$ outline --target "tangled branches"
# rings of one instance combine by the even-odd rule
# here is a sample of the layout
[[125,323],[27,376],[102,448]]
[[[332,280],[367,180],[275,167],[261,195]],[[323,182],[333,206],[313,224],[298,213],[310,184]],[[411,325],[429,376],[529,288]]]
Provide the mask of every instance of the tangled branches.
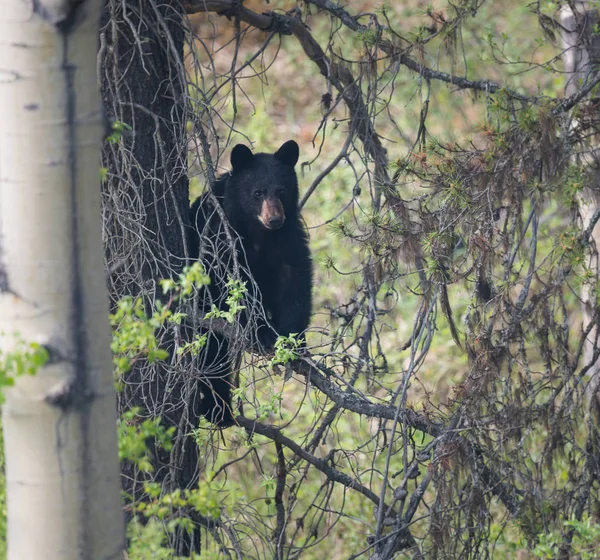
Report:
[[[207,320],[204,311],[216,303],[205,287],[178,303],[186,319],[159,330],[159,345],[170,352],[167,361],[138,360],[121,381],[120,410],[135,407],[177,429],[173,449],[153,446],[154,471],[142,473],[134,464],[123,467],[132,506],[147,499],[143,484],[158,480],[163,493],[201,488],[216,493],[217,513],[189,503],[174,505],[162,523],[187,518],[168,534],[177,553],[201,547],[230,558],[367,557],[382,559],[408,553],[415,557],[486,558],[498,547],[505,554],[547,546],[566,558],[578,545],[577,523],[596,523],[599,479],[597,419],[587,397],[599,356],[596,281],[595,211],[582,221],[582,197],[596,188],[593,144],[597,122],[594,102],[585,101],[598,82],[592,71],[568,97],[548,93],[560,68],[555,46],[542,42],[545,61],[530,60],[524,80],[511,83],[505,68],[517,63],[507,45],[490,40],[491,76],[471,80],[456,69],[456,52],[471,58],[474,48],[461,33],[478,34],[478,21],[495,10],[481,2],[461,2],[445,10],[428,10],[419,29],[411,31],[389,7],[358,15],[328,1],[308,1],[303,8],[264,13],[228,0],[149,3],[144,10],[132,1],[109,0],[101,33],[99,70],[108,114],[122,126],[105,150],[104,221],[109,284],[114,303],[127,294],[142,298],[148,310],[163,300],[158,280],[177,277],[190,261],[186,238],[190,189],[196,197],[223,170],[222,156],[238,137],[277,145],[292,130],[306,147],[304,212],[318,265],[313,326],[306,352],[279,361],[250,352],[261,305],[249,289],[244,302],[250,322]],[[200,353],[180,352],[197,332],[226,332],[236,370],[237,427],[220,434],[197,416],[198,382],[210,369]],[[242,278],[235,256],[235,235],[220,216],[224,234],[201,260],[220,283]],[[439,108],[448,113],[475,113],[454,132]],[[530,16],[550,25],[538,6]],[[186,21],[183,9],[199,18]]]

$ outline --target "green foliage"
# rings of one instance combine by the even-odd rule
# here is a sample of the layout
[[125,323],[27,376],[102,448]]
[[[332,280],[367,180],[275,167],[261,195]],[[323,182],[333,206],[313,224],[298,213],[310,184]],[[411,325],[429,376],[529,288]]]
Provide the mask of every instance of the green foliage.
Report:
[[233,401],[243,398],[248,388],[248,384],[244,378],[241,378],[237,387],[232,388],[231,393]]
[[156,332],[167,320],[170,315],[169,309],[165,307],[155,310],[150,317],[147,317],[142,299],[138,298],[126,297],[119,301],[115,313],[110,315],[110,322],[114,329],[111,345],[114,366],[116,375],[120,376],[128,372],[137,360],[143,357],[151,363],[157,360],[162,360],[168,357],[168,353],[160,348],[156,336]]
[[200,554],[193,553],[188,557],[183,557],[174,555],[173,550],[169,545],[169,528],[163,523],[156,519],[150,519],[146,523],[142,523],[138,518],[134,518],[129,524],[127,528],[127,535],[130,544],[127,553],[127,560],[218,560],[223,557],[221,552],[214,545],[208,544]]
[[[49,358],[49,353],[45,347],[35,342],[28,342],[23,339],[16,333],[14,333],[11,340],[13,347],[11,350],[0,350],[0,404],[5,400],[3,394],[5,388],[13,386],[16,378],[25,375],[35,375],[39,368],[43,367],[47,362]],[[7,338],[7,334],[1,334],[2,338]]]
[[[136,506],[136,511],[149,518],[154,518],[161,521],[168,520],[172,514],[174,509],[179,508],[191,507],[200,514],[215,519],[219,519],[221,514],[221,506],[220,499],[217,489],[209,478],[204,481],[199,481],[198,488],[182,490],[178,489],[169,493],[162,493],[161,485],[157,483],[148,483],[145,487],[145,491],[148,501],[142,502]],[[186,519],[177,518],[169,520],[168,529],[173,530],[179,525],[190,522]]]
[[566,177],[558,184],[560,194],[564,202],[570,205],[576,204],[578,198],[582,193],[585,183],[585,178],[583,170],[580,165],[570,165],[568,169]]
[[375,29],[366,29],[358,33],[361,41],[367,46],[371,46],[375,44],[379,38],[379,32]]
[[521,128],[526,131],[532,131],[536,129],[539,125],[539,107],[533,106],[527,106],[526,108],[518,112],[518,123]]
[[274,493],[276,486],[276,480],[271,476],[264,476],[263,479],[260,484],[260,487],[265,489],[265,492],[267,496],[268,496]]
[[[4,389],[14,386],[16,378],[26,375],[32,376],[36,374],[40,368],[47,364],[50,356],[47,349],[38,343],[25,341],[18,333],[14,333],[10,336],[12,348],[8,350],[4,348],[0,350],[0,404],[4,403]],[[0,558],[6,558],[7,514],[6,491],[6,482],[3,433],[0,426]],[[6,340],[9,336],[5,333],[1,333],[0,336]]]
[[179,275],[178,280],[164,279],[160,280],[160,284],[163,290],[163,294],[174,293],[178,299],[184,298],[190,296],[194,290],[210,284],[210,278],[204,269],[203,265],[199,262],[195,262],[190,266],[185,267]]
[[[118,303],[116,312],[111,316],[115,373],[120,376],[127,372],[137,360],[144,359],[152,362],[166,358],[169,354],[161,348],[156,334],[170,324],[178,324],[185,318],[185,314],[173,311],[175,303],[190,298],[194,290],[207,285],[210,280],[199,262],[184,269],[177,279],[161,280],[162,294],[169,297],[167,301],[156,300],[148,313],[141,299],[125,298]],[[129,557],[141,560],[152,558],[175,558],[168,544],[170,535],[179,529],[192,531],[192,521],[188,515],[182,515],[176,512],[192,510],[206,517],[218,520],[221,514],[222,499],[209,476],[195,488],[163,493],[160,484],[149,482],[145,485],[145,499],[134,506],[135,516],[127,529],[130,540]],[[159,418],[140,418],[140,408],[134,408],[124,413],[118,423],[118,442],[120,459],[132,462],[142,473],[153,474],[154,453],[161,449],[168,453],[172,450],[176,426],[165,427]],[[176,350],[178,355],[189,353],[196,356],[206,344],[206,335],[196,335],[190,342],[184,343]],[[240,309],[239,302],[245,293],[245,287],[231,280],[228,284],[230,291],[228,302],[234,313],[238,313]],[[205,431],[199,430],[195,433],[198,446],[206,445]],[[192,556],[197,559],[211,557],[203,555]]]
[[146,523],[142,523],[136,518],[129,523],[127,530],[127,536],[130,543],[128,551],[128,556],[129,560],[175,560],[172,549],[168,545],[168,535],[163,525],[157,519],[151,519]]
[[571,228],[559,234],[557,246],[557,251],[559,258],[564,259],[570,266],[575,267],[584,266],[586,261],[585,248],[580,239],[580,231],[574,228]]
[[302,345],[302,339],[296,334],[292,333],[287,337],[283,336],[279,336],[276,340],[274,345],[275,349],[275,354],[271,362],[272,365],[277,365],[279,364],[284,365],[298,358],[300,349]]
[[585,521],[569,520],[564,522],[564,530],[562,534],[559,532],[543,532],[538,535],[538,543],[533,550],[533,554],[536,558],[545,559],[554,559],[560,556],[559,552],[565,536],[569,531],[573,531],[573,537],[571,543],[570,558],[574,557],[584,560],[596,560],[600,555],[600,524],[593,523],[588,516]]
[[111,128],[112,130],[111,134],[106,137],[106,142],[115,144],[118,143],[124,133],[127,131],[131,132],[133,130],[130,125],[121,121],[114,121]]
[[198,356],[206,344],[208,334],[195,334],[191,341],[183,343],[182,345],[177,348],[177,355],[181,356],[187,353],[191,354],[193,356]]
[[228,307],[228,311],[220,310],[213,304],[211,311],[207,313],[205,317],[206,319],[215,318],[222,318],[231,324],[235,321],[235,317],[246,307],[241,304],[247,292],[246,284],[242,281],[229,278],[226,284],[228,295],[225,302]]
[[339,239],[350,238],[354,236],[355,232],[354,228],[346,218],[341,218],[336,220],[335,220],[329,225],[329,229],[331,233]]
[[124,413],[118,421],[118,447],[120,460],[130,460],[143,472],[153,472],[152,459],[151,453],[148,447],[148,440],[153,439],[157,448],[161,448],[169,452],[173,447],[172,438],[175,432],[175,427],[165,428],[161,423],[161,418],[151,418],[141,421],[138,417],[140,408],[132,408]]
[[281,392],[277,393],[271,394],[268,399],[266,395],[262,399],[256,410],[257,419],[262,422],[268,421],[271,418],[276,416],[280,413],[283,396]]
[[[169,493],[162,493],[161,485],[157,483],[148,483],[145,487],[146,501],[139,502],[135,507],[136,515],[129,524],[127,531],[130,542],[128,553],[130,559],[147,560],[156,558],[174,560],[180,557],[173,556],[173,551],[168,545],[168,536],[178,530],[192,531],[195,527],[189,516],[173,515],[177,511],[191,509],[208,518],[218,520],[221,514],[221,498],[218,491],[210,480],[199,481],[198,488],[182,490],[178,489]],[[218,558],[210,545],[202,554],[192,554],[191,558],[198,560],[205,558]],[[143,517],[145,523],[140,523]]]
[[[172,311],[173,304],[189,297],[193,290],[208,285],[211,281],[200,263],[196,263],[185,268],[176,280],[164,279],[160,282],[164,295],[170,295],[169,299],[165,304],[160,300],[154,301],[154,308],[149,315],[141,298],[126,297],[119,301],[115,313],[110,315],[110,321],[113,328],[113,335],[111,345],[115,375],[119,377],[128,372],[137,360],[144,359],[151,363],[168,358],[168,354],[160,345],[155,334],[167,324],[179,324],[185,317],[185,313]],[[199,335],[178,349],[179,355],[189,352],[196,355],[205,344],[205,337]]]

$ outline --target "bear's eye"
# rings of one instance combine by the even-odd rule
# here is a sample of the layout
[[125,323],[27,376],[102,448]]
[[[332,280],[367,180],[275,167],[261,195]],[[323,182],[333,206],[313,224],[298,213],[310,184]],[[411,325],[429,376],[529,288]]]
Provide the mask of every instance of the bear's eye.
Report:
[[262,191],[258,190],[257,190],[253,192],[255,198],[258,199],[262,198],[263,194]]
[[283,198],[284,194],[284,189],[278,189],[277,191],[277,195],[279,198]]

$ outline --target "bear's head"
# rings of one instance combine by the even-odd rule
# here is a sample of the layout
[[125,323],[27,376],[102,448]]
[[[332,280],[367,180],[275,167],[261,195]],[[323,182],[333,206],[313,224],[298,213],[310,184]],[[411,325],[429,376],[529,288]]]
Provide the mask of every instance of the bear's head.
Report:
[[255,154],[245,145],[239,144],[234,147],[231,153],[232,170],[226,184],[225,201],[225,210],[230,220],[239,231],[241,225],[252,229],[257,228],[269,232],[280,230],[286,222],[292,223],[297,213],[298,199],[298,183],[294,167],[299,157],[299,147],[295,141],[291,140],[286,142],[273,154],[259,153]]

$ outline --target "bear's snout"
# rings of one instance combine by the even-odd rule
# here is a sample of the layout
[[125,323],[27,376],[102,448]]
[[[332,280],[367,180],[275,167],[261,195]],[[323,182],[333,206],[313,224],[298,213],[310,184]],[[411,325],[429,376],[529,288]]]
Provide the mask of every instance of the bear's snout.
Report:
[[285,214],[283,206],[280,200],[265,199],[262,203],[260,212],[258,216],[259,220],[266,229],[276,230],[282,227],[285,221]]

